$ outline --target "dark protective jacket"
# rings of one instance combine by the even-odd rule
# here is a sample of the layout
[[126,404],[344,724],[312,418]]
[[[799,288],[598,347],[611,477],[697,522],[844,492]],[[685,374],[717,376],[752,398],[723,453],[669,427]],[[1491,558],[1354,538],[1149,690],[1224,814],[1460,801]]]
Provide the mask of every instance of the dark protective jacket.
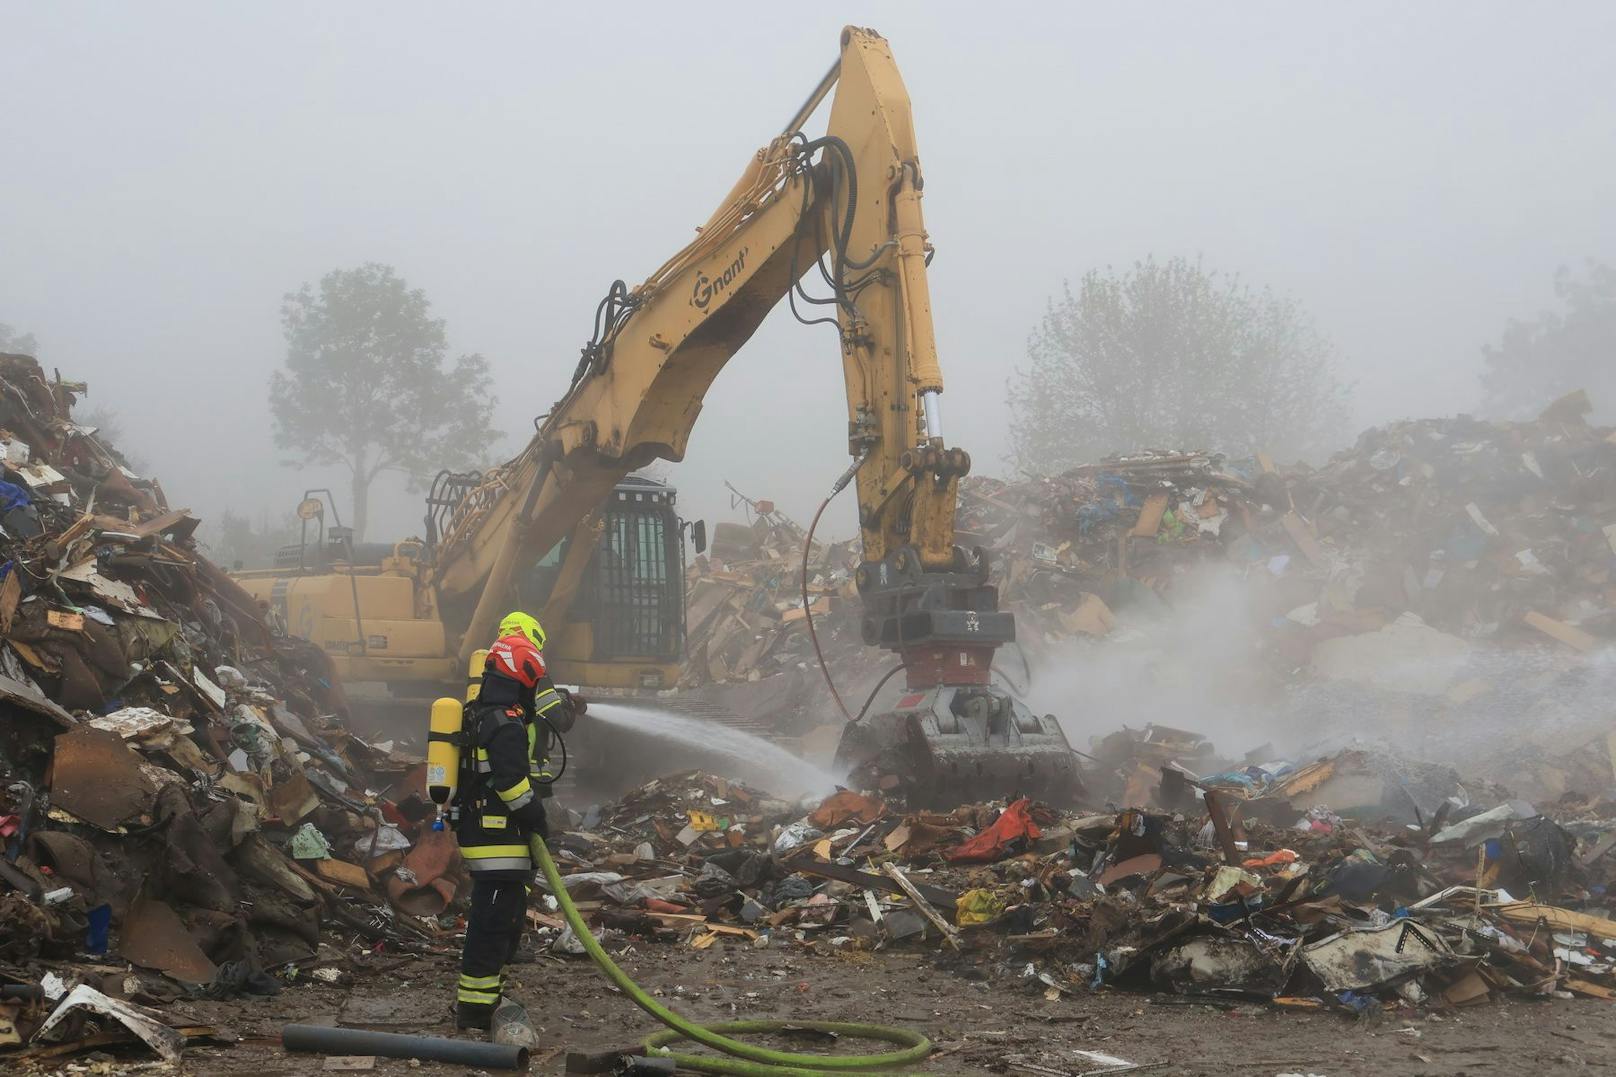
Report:
[[550,766],[548,755],[553,731],[564,733],[572,727],[574,717],[568,697],[542,672],[531,689],[502,674],[490,664],[486,669],[476,699],[467,704],[464,725],[469,742],[462,756],[461,795],[457,797],[460,813],[456,836],[470,872],[526,877],[533,868],[528,842],[534,833],[547,837],[543,798],[549,796]]

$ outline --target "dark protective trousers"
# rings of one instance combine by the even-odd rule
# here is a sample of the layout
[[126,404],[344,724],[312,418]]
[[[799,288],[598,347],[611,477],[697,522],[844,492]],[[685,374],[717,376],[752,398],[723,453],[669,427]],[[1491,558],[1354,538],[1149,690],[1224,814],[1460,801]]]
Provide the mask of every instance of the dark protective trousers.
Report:
[[521,877],[493,878],[474,876],[462,958],[457,999],[457,1024],[461,1027],[487,1028],[504,986],[503,970],[514,956],[521,936],[527,903],[527,884]]

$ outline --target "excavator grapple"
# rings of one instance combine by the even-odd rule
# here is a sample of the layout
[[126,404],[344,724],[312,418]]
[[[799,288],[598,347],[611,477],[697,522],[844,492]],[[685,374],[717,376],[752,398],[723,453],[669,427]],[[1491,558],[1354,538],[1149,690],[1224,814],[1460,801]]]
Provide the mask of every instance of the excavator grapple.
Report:
[[865,562],[855,575],[865,610],[861,627],[865,642],[897,653],[907,677],[907,690],[892,709],[849,724],[837,749],[836,764],[848,772],[853,787],[900,789],[913,807],[947,808],[963,802],[1003,798],[1018,793],[1053,803],[1071,803],[1082,790],[1078,766],[1063,730],[1053,715],[1040,716],[991,681],[994,651],[1016,638],[1013,614],[1000,610],[986,551],[953,549],[943,567],[927,568],[918,548],[904,547],[882,562]]
[[892,709],[848,726],[837,750],[836,770],[848,772],[851,786],[863,788],[891,787],[893,778],[911,806],[945,809],[964,803],[1010,797],[1018,793],[1057,805],[1073,802],[1081,790],[1081,779],[1069,743],[1053,715],[1036,715],[1027,706],[995,688],[937,686],[925,690],[907,692]]

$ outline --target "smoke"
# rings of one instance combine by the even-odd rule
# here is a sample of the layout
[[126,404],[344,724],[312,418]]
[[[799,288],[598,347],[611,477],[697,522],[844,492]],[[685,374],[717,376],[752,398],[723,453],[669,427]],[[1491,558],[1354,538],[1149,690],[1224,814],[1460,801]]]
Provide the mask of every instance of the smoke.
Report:
[[1616,728],[1616,656],[1609,652],[1583,656],[1559,648],[1450,636],[1407,616],[1376,632],[1334,637],[1298,663],[1282,640],[1305,627],[1273,620],[1259,606],[1258,591],[1239,570],[1219,565],[1176,579],[1170,602],[1117,609],[1118,625],[1108,637],[1072,639],[1040,646],[1030,662],[1031,682],[1023,696],[1035,710],[1056,715],[1073,746],[1081,750],[1124,726],[1137,729],[1151,723],[1189,730],[1210,739],[1222,759],[1238,760],[1249,751],[1271,744],[1269,759],[1306,760],[1349,746],[1375,748],[1400,757],[1452,766],[1466,779],[1491,781],[1531,797],[1553,797],[1594,777],[1607,783],[1616,757],[1606,739]]
[[1208,737],[1225,753],[1241,754],[1287,733],[1270,703],[1273,691],[1250,587],[1235,569],[1201,569],[1175,582],[1173,602],[1147,607],[1139,603],[1117,610],[1118,626],[1105,638],[1081,637],[1045,645],[1030,659],[1031,677],[1025,699],[1037,712],[1055,714],[1074,747],[1084,750],[1092,741],[1126,726],[1136,729],[1151,723],[1187,729]]

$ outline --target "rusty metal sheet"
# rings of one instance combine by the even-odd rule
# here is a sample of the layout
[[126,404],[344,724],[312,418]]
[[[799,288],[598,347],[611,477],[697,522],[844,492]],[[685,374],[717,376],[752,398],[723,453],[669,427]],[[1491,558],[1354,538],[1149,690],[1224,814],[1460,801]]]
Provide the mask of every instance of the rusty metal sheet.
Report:
[[217,974],[217,966],[208,958],[172,907],[160,900],[144,897],[133,904],[124,920],[119,940],[118,953],[134,964],[158,970],[182,982],[200,984],[210,983]]
[[157,788],[141,769],[141,758],[114,732],[82,727],[55,737],[52,776],[52,800],[56,806],[102,829],[113,830],[151,810]]

